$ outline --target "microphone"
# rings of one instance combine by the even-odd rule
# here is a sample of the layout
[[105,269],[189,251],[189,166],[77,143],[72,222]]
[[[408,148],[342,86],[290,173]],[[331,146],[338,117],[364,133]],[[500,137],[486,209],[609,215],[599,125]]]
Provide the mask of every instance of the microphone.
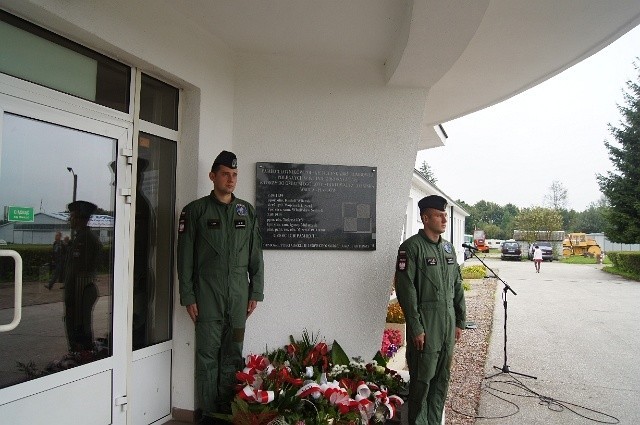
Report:
[[461,247],[469,249],[473,251],[478,251],[478,250],[475,246],[465,243],[463,243]]

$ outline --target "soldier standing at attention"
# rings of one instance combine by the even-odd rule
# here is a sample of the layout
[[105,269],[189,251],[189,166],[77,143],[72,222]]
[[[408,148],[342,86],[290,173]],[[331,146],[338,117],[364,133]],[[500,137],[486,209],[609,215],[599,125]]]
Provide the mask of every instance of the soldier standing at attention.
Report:
[[455,342],[459,340],[466,323],[466,309],[461,275],[455,251],[451,243],[442,238],[441,234],[445,232],[447,223],[446,200],[440,196],[432,195],[419,200],[418,205],[424,228],[401,244],[398,252],[395,279],[397,297],[406,319],[408,336],[407,359],[410,376],[408,410],[408,423],[414,425],[440,425],[450,377],[450,370]]
[[91,230],[88,224],[91,217],[97,209],[96,205],[88,201],[78,200],[68,204],[70,226],[72,231],[72,237],[66,259],[64,282],[65,323],[69,350],[78,352],[94,350],[94,338],[92,324],[92,312],[98,297],[98,289],[96,285],[95,277],[99,259],[99,254],[102,247],[98,239]]
[[189,315],[195,324],[196,350],[195,378],[199,404],[203,414],[201,424],[214,424],[218,422],[211,416],[216,413],[231,413],[230,404],[234,396],[235,373],[243,367],[243,344],[246,320],[263,298],[263,266],[262,243],[254,207],[247,202],[237,198],[233,194],[237,180],[237,158],[232,152],[222,151],[214,161],[209,177],[215,187],[209,195],[189,203],[182,211],[179,219],[177,263],[181,305],[185,305]]

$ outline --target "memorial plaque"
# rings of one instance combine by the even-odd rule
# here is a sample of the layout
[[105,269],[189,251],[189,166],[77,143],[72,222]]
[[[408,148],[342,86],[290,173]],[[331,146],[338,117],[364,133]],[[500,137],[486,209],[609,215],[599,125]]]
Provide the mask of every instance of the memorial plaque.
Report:
[[321,249],[344,250],[376,250],[376,181],[377,171],[375,167],[259,162],[256,166],[256,206],[264,249]]

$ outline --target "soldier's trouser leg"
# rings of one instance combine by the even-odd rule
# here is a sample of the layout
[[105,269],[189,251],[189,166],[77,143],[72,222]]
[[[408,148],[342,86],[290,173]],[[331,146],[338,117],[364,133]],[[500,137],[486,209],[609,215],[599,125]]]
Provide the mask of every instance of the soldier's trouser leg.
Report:
[[428,408],[427,413],[428,424],[435,424],[440,425],[442,422],[442,416],[448,390],[452,357],[452,348],[445,344],[439,354],[438,362],[435,375],[432,380],[427,397]]
[[237,383],[236,372],[240,370],[244,367],[244,361],[242,356],[244,333],[245,328],[233,328],[227,324],[223,330],[222,347],[221,346],[219,385],[219,396],[218,405],[219,411],[227,413],[231,413],[230,407],[231,403],[235,396],[235,388]]
[[219,362],[222,333],[223,321],[197,321],[195,326],[196,336],[196,348],[195,371],[196,391],[200,408],[202,409],[204,415],[210,415],[217,412]]
[[451,355],[444,345],[442,351],[433,353],[419,352],[413,349],[408,349],[407,357],[410,375],[408,417],[408,424],[413,425],[440,425],[449,380]]
[[84,288],[82,299],[82,305],[78,308],[82,308],[81,337],[81,342],[85,350],[93,350],[94,339],[92,323],[92,317],[93,309],[98,297],[97,287],[92,284]]
[[230,413],[230,403],[235,395],[234,389],[236,382],[235,375],[237,371],[242,369],[243,364],[242,353],[242,344],[244,333],[244,328],[241,333],[229,327],[223,320],[202,322],[196,322],[196,385],[200,408],[206,416],[215,413]]

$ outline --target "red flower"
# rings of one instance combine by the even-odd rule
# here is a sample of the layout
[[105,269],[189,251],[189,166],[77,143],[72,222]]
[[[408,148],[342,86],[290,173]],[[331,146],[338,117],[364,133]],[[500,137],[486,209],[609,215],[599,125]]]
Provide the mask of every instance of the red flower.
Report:
[[290,345],[286,345],[285,347],[287,351],[288,355],[292,357],[295,356],[298,350],[298,348],[297,346],[293,344],[288,344]]

